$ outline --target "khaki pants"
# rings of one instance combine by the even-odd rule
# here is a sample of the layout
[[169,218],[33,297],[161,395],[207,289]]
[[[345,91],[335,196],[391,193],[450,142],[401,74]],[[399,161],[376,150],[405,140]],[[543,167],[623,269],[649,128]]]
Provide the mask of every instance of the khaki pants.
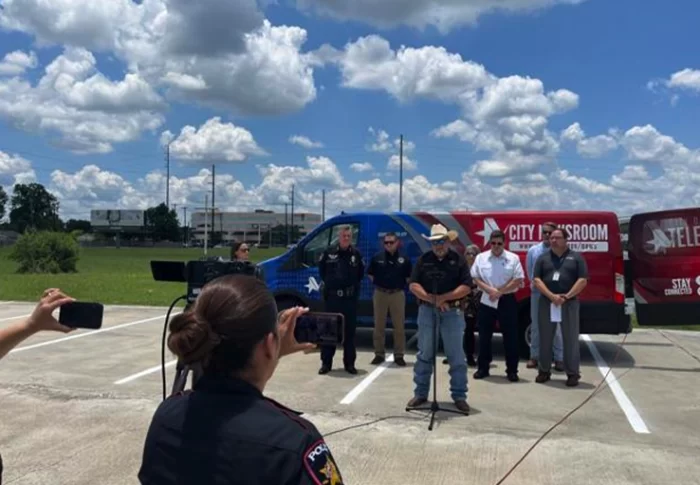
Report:
[[400,291],[393,293],[387,293],[376,289],[373,296],[374,318],[374,349],[377,356],[385,357],[385,330],[388,310],[392,321],[393,329],[394,357],[403,357],[405,350],[405,295],[404,291]]

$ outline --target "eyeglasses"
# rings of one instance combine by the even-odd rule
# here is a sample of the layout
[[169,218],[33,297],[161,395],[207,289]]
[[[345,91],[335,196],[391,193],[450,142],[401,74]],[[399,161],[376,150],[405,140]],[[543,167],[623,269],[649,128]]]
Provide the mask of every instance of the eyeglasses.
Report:
[[396,244],[397,241],[384,241],[384,245],[391,245]]
[[551,235],[552,233],[552,231],[543,231],[543,235]]
[[447,242],[444,240],[439,240],[437,241],[432,241],[432,245],[435,246],[442,246]]

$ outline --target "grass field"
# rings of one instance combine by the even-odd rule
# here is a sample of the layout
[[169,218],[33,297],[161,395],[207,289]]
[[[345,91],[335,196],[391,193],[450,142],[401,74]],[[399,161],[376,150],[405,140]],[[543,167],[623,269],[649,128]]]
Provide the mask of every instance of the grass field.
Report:
[[[58,287],[79,300],[96,301],[106,304],[127,304],[167,306],[176,298],[184,293],[186,288],[184,283],[157,282],[153,280],[150,267],[150,260],[164,260],[185,261],[200,258],[204,254],[202,248],[112,248],[82,248],[77,274],[35,275],[15,274],[16,264],[7,258],[10,253],[10,248],[0,248],[0,300],[29,301],[37,301],[44,289],[50,287]],[[251,248],[251,260],[258,262],[279,255],[284,248],[262,249]],[[229,257],[229,249],[208,250],[208,255]]]

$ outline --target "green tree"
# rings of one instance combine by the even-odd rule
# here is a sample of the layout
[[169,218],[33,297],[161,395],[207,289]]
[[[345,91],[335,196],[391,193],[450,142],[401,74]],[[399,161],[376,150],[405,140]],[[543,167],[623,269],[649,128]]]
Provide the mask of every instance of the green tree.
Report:
[[151,236],[156,241],[181,241],[179,222],[175,210],[169,209],[163,202],[160,205],[147,209],[145,213],[145,225]]
[[6,206],[8,201],[8,197],[6,192],[5,191],[1,185],[0,187],[0,220],[4,218],[5,214]]
[[39,231],[50,230],[59,230],[62,225],[58,215],[59,204],[57,198],[46,190],[43,185],[36,183],[20,184],[15,185],[11,202],[10,223],[18,232],[23,233],[30,229]]

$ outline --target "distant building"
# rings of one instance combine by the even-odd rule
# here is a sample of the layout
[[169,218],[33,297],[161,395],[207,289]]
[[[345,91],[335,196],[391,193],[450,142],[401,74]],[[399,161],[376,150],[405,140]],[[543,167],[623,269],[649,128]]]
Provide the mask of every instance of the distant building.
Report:
[[[217,211],[214,215],[214,222],[213,231],[221,234],[223,244],[233,241],[244,241],[250,244],[268,242],[270,232],[277,227],[283,227],[287,224],[292,227],[291,213],[286,214],[270,211],[259,210],[252,212],[223,212]],[[191,234],[193,241],[204,242],[205,229],[210,235],[212,231],[212,212],[207,213],[205,219],[205,212],[192,212],[190,219]],[[293,224],[300,228],[300,237],[304,236],[322,222],[322,216],[319,214],[304,212],[299,213],[295,212]]]

